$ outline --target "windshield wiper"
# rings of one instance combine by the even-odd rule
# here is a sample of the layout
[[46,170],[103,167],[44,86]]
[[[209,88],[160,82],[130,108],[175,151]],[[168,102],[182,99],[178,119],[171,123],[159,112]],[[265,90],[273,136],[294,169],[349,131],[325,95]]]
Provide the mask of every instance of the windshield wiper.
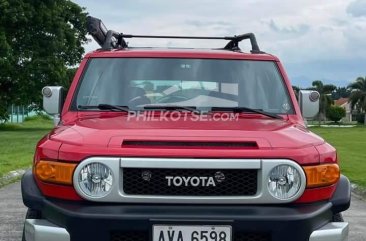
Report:
[[91,106],[83,105],[79,105],[78,108],[81,109],[91,109],[108,110],[121,111],[125,112],[129,112],[130,110],[128,106],[111,105],[109,104],[98,104],[100,105]]
[[201,112],[194,106],[188,106],[170,105],[146,105],[142,107],[146,110],[185,110],[196,114],[200,114]]
[[254,109],[247,107],[211,107],[210,111],[231,111],[236,113],[245,112],[250,112],[259,114],[273,118],[278,119],[279,119],[283,120],[284,119],[280,116],[276,114],[268,112],[258,109]]

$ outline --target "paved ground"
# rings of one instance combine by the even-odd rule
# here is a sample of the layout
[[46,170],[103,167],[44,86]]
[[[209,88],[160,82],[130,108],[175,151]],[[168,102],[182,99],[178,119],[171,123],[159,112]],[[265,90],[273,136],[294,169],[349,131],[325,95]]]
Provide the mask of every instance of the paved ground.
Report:
[[[0,189],[0,241],[16,241],[21,240],[22,227],[22,223],[25,215],[26,209],[23,205],[21,200],[20,187],[20,183],[15,183]],[[366,202],[360,200],[355,197],[353,197],[351,209],[344,213],[345,220],[350,223],[351,227],[350,236],[349,241],[366,241]]]
[[366,202],[359,199],[353,196],[352,198],[351,207],[350,209],[346,211],[343,215],[345,220],[346,221],[350,223],[350,236],[349,241],[366,241]]
[[26,209],[21,199],[20,183],[16,183],[4,187],[4,188],[0,189],[0,241],[16,241],[21,240],[22,228],[22,219],[24,219]]

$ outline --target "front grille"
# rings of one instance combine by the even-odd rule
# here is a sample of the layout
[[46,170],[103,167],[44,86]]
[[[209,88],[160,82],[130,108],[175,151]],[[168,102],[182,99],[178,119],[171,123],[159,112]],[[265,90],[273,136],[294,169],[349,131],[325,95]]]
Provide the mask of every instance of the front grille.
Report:
[[[150,241],[149,236],[147,232],[112,232],[110,241]],[[233,241],[271,241],[271,239],[270,234],[264,233],[237,233],[233,235]]]
[[[257,169],[151,169],[129,168],[123,168],[123,189],[125,194],[132,195],[158,195],[181,196],[254,196],[257,192]],[[212,181],[208,186],[203,186],[201,181],[199,186],[187,185],[186,187],[184,182],[179,186],[173,186],[173,180],[170,180],[172,185],[168,186],[167,176],[170,177],[212,177],[215,184],[215,186],[211,185]],[[208,179],[204,182],[208,184]]]

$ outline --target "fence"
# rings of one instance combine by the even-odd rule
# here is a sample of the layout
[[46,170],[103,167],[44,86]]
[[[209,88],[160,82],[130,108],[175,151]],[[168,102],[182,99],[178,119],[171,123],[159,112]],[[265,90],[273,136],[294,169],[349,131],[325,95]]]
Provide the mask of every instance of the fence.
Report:
[[8,108],[9,117],[8,122],[13,123],[20,123],[24,121],[25,117],[32,115],[32,112],[29,112],[27,107],[26,106],[22,106],[12,105]]

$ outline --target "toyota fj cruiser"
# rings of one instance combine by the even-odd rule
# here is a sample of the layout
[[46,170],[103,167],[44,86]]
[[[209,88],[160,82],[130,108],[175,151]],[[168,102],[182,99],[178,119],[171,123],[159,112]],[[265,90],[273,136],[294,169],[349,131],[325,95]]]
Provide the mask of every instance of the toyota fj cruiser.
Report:
[[[116,241],[191,241],[345,241],[348,236],[348,224],[342,220],[341,212],[349,208],[350,202],[350,184],[345,176],[340,175],[336,150],[322,139],[308,130],[303,118],[316,116],[319,106],[319,93],[312,91],[299,91],[297,100],[289,80],[279,59],[260,50],[253,34],[223,37],[151,36],[122,34],[107,29],[99,19],[88,17],[88,31],[100,45],[101,49],[88,53],[80,64],[66,98],[62,98],[62,86],[47,86],[42,91],[45,111],[56,116],[56,127],[37,144],[32,171],[28,171],[22,178],[22,194],[24,203],[28,208],[24,228],[23,241],[58,241],[81,240]],[[222,49],[137,48],[128,46],[126,40],[131,38],[223,39],[229,42]],[[251,52],[242,52],[238,44],[244,40],[250,40]]]

